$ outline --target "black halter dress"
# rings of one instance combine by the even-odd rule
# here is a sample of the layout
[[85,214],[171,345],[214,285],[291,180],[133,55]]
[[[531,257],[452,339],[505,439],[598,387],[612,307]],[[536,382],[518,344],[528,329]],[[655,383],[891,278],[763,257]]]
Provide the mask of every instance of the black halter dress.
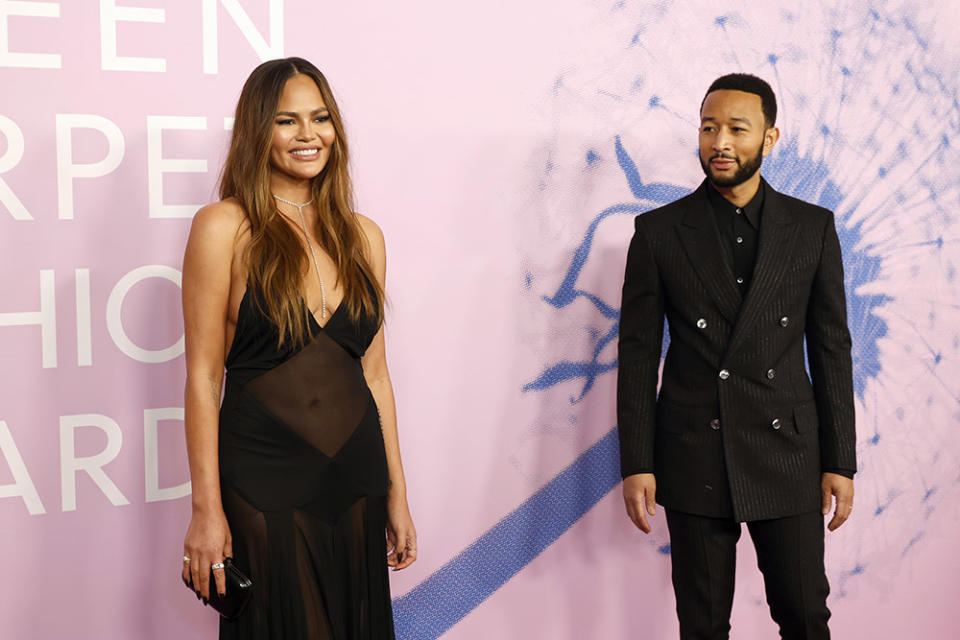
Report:
[[278,346],[278,331],[255,300],[256,295],[248,286],[240,305],[235,337],[226,362],[226,389],[220,413],[219,458],[223,504],[232,534],[235,562],[253,581],[253,594],[244,612],[235,620],[221,620],[221,640],[390,640],[394,638],[385,546],[387,464],[377,408],[359,362],[378,329],[373,319],[363,316],[355,323],[341,304],[322,329],[310,315],[311,339],[304,347]]

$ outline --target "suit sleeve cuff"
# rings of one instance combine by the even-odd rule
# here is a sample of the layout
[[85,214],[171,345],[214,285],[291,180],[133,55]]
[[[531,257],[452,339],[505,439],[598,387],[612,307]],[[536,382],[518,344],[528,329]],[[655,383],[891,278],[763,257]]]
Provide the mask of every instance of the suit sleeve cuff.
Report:
[[855,470],[836,468],[827,468],[822,470],[823,473],[832,473],[840,475],[848,478],[853,479],[855,474]]

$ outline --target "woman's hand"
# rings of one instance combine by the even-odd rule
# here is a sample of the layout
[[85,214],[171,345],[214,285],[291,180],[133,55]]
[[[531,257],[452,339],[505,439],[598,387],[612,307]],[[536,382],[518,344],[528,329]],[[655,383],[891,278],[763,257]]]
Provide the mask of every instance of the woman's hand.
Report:
[[395,570],[401,570],[411,565],[417,557],[416,533],[407,502],[405,498],[388,498],[387,509],[387,564]]
[[[225,558],[232,557],[232,540],[225,514],[221,510],[208,514],[202,514],[194,511],[184,542],[183,578],[192,585],[198,596],[206,603],[210,595],[210,581],[211,565],[223,562]],[[226,593],[225,571],[222,567],[213,571],[218,593],[222,596]]]

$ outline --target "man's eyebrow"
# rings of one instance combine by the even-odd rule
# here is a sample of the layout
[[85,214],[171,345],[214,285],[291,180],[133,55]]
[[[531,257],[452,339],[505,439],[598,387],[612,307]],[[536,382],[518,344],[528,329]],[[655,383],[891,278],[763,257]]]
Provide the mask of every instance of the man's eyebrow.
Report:
[[[739,116],[736,116],[729,118],[731,121],[740,122],[747,124],[751,124],[750,118]],[[701,119],[701,123],[712,122],[716,122],[719,120],[712,116],[706,116]]]
[[[285,111],[277,112],[277,116],[284,116],[297,117],[299,114],[295,112]],[[310,115],[317,115],[324,112],[328,112],[328,108],[322,107],[312,111]]]

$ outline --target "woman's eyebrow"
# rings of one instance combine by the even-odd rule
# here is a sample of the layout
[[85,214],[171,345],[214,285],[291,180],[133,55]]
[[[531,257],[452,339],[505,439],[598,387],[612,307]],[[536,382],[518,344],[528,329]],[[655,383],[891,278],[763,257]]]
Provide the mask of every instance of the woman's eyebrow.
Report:
[[[299,114],[295,112],[285,111],[277,112],[277,116],[284,116],[297,117]],[[317,115],[323,112],[327,112],[329,110],[325,107],[321,107],[312,111],[309,115]]]

